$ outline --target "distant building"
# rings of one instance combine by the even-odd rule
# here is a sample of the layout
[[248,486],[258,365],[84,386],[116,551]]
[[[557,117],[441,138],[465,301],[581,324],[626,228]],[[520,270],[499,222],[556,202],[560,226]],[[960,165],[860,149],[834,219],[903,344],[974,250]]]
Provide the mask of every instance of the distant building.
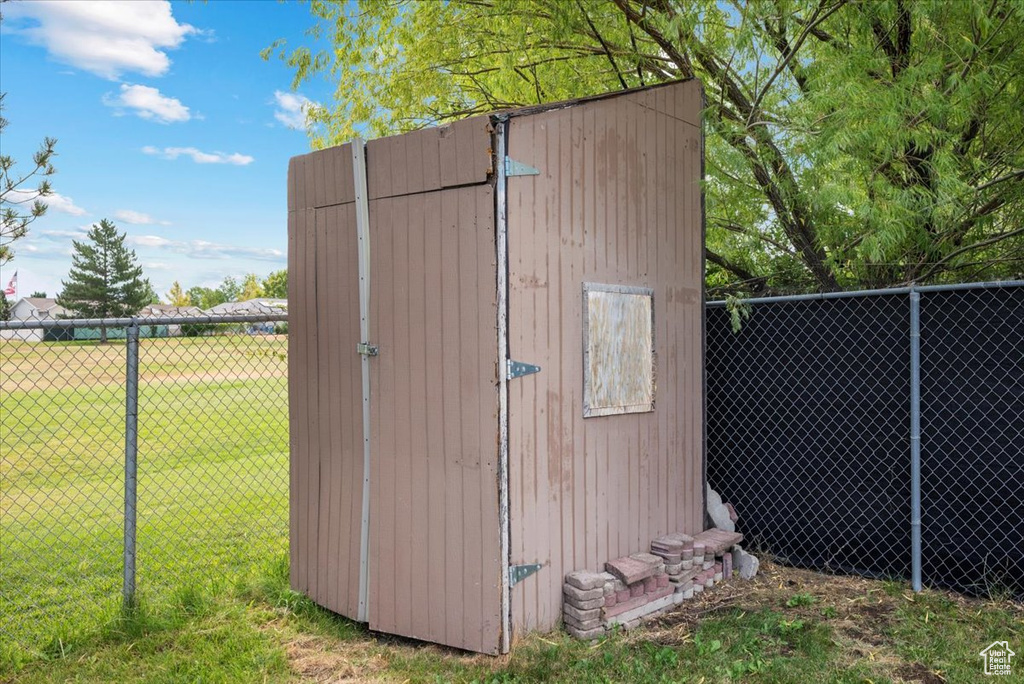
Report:
[[[69,315],[70,311],[57,304],[54,298],[23,297],[12,306],[10,320],[17,321],[55,320]],[[17,339],[36,342],[44,339],[44,330],[39,328],[23,330],[6,330],[0,331],[0,339]]]

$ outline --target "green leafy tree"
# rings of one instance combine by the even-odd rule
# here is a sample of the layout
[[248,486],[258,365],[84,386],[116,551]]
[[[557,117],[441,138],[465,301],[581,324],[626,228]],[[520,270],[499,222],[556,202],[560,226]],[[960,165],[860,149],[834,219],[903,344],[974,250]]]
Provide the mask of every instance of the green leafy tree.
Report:
[[199,286],[195,286],[187,290],[186,295],[192,304],[203,309],[207,309],[227,301],[219,289],[210,288]]
[[11,312],[11,306],[8,300],[5,295],[0,295],[0,321],[6,321],[10,320]]
[[218,289],[223,302],[229,302],[238,301],[242,288],[237,279],[231,276],[225,277]]
[[171,306],[178,307],[187,307],[191,305],[191,300],[189,295],[183,291],[179,281],[174,281],[170,290],[167,295],[168,302]]
[[[67,280],[62,281],[62,290],[57,299],[58,304],[85,318],[102,318],[132,316],[152,301],[153,293],[148,281],[142,277],[142,268],[138,265],[135,252],[124,246],[126,234],[118,232],[114,224],[105,219],[90,229],[87,242],[73,241],[72,267]],[[107,341],[106,326],[101,326],[101,344]]]
[[273,298],[284,299],[288,297],[288,274],[287,269],[282,269],[270,273],[262,282],[263,291],[265,296]]
[[[25,173],[20,174],[15,170],[16,162],[10,155],[0,152],[0,264],[8,262],[13,256],[11,243],[25,236],[31,223],[45,214],[47,209],[44,198],[53,194],[49,178],[57,171],[51,162],[56,153],[56,139],[47,137],[33,156],[32,165]],[[8,120],[0,114],[0,140],[5,136]],[[6,93],[0,93],[0,112],[1,114]]]
[[260,280],[256,274],[250,273],[243,278],[241,289],[237,297],[237,301],[246,301],[264,296],[263,288]]
[[1018,42],[1024,30],[1024,6],[1017,0],[979,2],[803,0],[487,0],[334,2],[311,0],[312,36],[324,49],[275,44],[263,52],[265,59],[276,53],[294,69],[294,87],[319,74],[335,80],[335,101],[309,109],[313,147],[339,143],[360,133],[389,134],[507,107],[534,104],[691,77],[701,78],[705,92],[708,285],[715,290],[743,293],[824,290],[1015,276],[1024,270],[1024,56]]
[[45,298],[47,297],[47,293],[43,291],[35,291],[28,295],[32,298]]

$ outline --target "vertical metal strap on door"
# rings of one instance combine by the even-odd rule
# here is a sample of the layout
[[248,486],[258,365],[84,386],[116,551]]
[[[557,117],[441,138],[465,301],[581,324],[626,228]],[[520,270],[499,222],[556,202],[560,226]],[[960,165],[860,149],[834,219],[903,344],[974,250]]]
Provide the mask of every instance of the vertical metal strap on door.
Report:
[[496,214],[497,288],[497,307],[499,402],[499,451],[498,474],[499,498],[499,544],[501,580],[500,590],[501,636],[500,651],[506,654],[510,649],[511,621],[509,565],[510,561],[509,502],[509,471],[508,376],[506,365],[509,358],[508,341],[508,254],[507,231],[507,182],[505,166],[508,117],[498,117],[496,123]]
[[[369,303],[370,283],[370,253],[368,199],[366,174],[365,143],[360,137],[351,142],[354,179],[354,198],[358,243],[359,298],[360,316],[360,338],[362,345],[368,345],[370,341]],[[363,451],[363,471],[358,605],[357,621],[368,622],[368,550],[369,542],[371,437],[370,430],[370,355],[361,352]]]

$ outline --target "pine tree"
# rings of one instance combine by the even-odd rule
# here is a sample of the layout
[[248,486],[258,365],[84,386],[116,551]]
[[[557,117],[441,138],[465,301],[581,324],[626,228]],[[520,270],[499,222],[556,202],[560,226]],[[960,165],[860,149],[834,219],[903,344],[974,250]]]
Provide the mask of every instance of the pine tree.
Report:
[[170,290],[167,294],[168,302],[171,306],[178,307],[186,307],[191,305],[190,295],[183,291],[179,281],[174,281]]
[[[142,268],[138,265],[135,252],[124,246],[126,234],[118,232],[114,224],[106,219],[94,225],[87,235],[89,242],[73,241],[72,267],[67,281],[62,281],[63,290],[57,297],[58,304],[85,318],[102,318],[132,316],[150,302],[149,282],[142,278]],[[101,343],[107,342],[106,327],[101,325]]]
[[6,321],[10,320],[11,310],[10,304],[5,295],[0,294],[0,321]]

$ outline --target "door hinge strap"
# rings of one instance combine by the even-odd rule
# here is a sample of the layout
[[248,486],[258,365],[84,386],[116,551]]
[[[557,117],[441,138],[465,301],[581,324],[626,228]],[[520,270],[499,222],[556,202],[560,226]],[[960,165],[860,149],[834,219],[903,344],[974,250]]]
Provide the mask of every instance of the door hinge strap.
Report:
[[522,564],[520,565],[514,565],[510,566],[510,587],[514,586],[521,581],[540,570],[543,566],[540,564]]
[[540,171],[536,168],[521,162],[516,161],[507,156],[505,158],[505,177],[517,176],[540,175]]
[[506,379],[509,380],[535,373],[539,373],[542,367],[509,359],[507,359]]
[[367,343],[357,343],[357,353],[364,356],[378,356],[379,351],[378,346]]

